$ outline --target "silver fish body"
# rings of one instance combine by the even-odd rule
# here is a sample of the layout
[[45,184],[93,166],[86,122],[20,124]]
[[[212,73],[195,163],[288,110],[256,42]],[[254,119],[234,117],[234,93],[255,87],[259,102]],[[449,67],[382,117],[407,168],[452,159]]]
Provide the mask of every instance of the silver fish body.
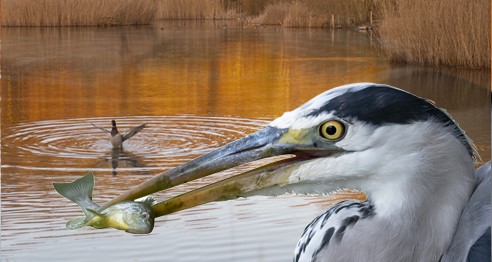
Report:
[[113,228],[136,234],[147,234],[153,231],[155,214],[152,208],[154,199],[149,197],[142,201],[124,201],[103,209],[92,201],[92,194],[94,187],[94,175],[90,171],[86,175],[70,183],[53,183],[55,189],[58,193],[80,206],[85,213],[85,217],[80,217],[70,220],[67,224],[67,229],[77,229],[86,226],[90,226],[96,228]]

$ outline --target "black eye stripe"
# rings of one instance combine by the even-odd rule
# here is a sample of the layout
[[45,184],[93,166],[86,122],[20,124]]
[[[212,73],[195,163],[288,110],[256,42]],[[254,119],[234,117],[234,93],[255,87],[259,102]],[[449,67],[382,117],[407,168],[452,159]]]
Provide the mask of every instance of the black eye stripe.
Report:
[[465,147],[472,157],[476,156],[472,145],[468,138],[453,119],[443,110],[436,107],[429,101],[390,86],[375,84],[364,88],[352,90],[333,97],[322,106],[305,115],[308,117],[311,116],[315,117],[325,113],[333,113],[338,117],[345,120],[355,119],[377,126],[392,124],[405,124],[420,121],[426,121],[431,120],[440,123],[453,129],[453,133],[456,137]]

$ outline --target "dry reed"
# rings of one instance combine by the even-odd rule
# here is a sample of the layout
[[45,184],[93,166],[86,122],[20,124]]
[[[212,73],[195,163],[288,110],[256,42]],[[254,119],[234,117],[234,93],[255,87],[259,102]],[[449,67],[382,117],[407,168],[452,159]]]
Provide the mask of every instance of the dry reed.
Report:
[[431,1],[423,0],[386,0],[379,3],[379,9],[383,18],[379,30],[383,49],[392,61],[437,65],[446,65],[471,68],[490,68],[490,0],[469,1],[465,0]]
[[148,24],[154,21],[155,14],[155,0],[141,0],[137,1],[129,0],[104,0],[106,1],[95,0],[1,0],[2,12],[1,17],[1,22],[2,26],[82,26],[105,25],[121,25]]
[[256,22],[261,24],[268,25],[281,25],[284,27],[295,27],[299,28],[304,27],[321,27],[326,24],[327,20],[327,16],[322,16],[316,15],[313,11],[309,10],[305,4],[297,2],[291,3],[282,3],[274,4],[267,6],[262,14],[256,18]]
[[193,0],[157,0],[156,13],[156,19],[190,19],[194,20],[211,19],[229,19],[238,17],[237,12],[231,8],[227,8],[223,0],[199,0],[201,1]]
[[468,1],[464,0],[433,1],[419,0],[236,0],[70,0],[1,0],[1,26],[78,26],[148,24],[157,19],[226,19],[249,16],[248,20],[260,24],[274,24],[290,27],[352,26],[368,24],[370,11],[374,11],[379,21],[378,31],[384,51],[392,61],[438,65],[447,65],[471,68],[490,68],[491,55],[490,50],[490,10],[491,4],[489,0]]
[[255,22],[266,24],[280,24],[287,27],[320,27],[327,24],[332,15],[337,16],[337,25],[355,25],[367,22],[368,12],[373,7],[372,0],[237,0],[120,0],[18,0],[1,0],[2,8],[2,26],[74,26],[107,25],[149,24],[155,19],[227,19],[241,17],[256,17]]
[[268,5],[275,3],[281,2],[285,2],[285,0],[224,0],[223,3],[224,7],[228,9],[232,9],[245,16],[251,17],[252,16],[257,16],[261,14]]
[[[287,27],[317,27],[336,26],[344,27],[365,24],[369,23],[369,13],[374,9],[374,4],[372,0],[367,0],[363,1],[357,0],[348,0],[344,1],[336,0],[300,0],[294,1],[285,0],[274,2],[265,7],[261,15],[256,18],[256,22],[262,24],[278,24]],[[331,22],[332,16],[335,21]]]
[[298,0],[305,4],[309,9],[314,11],[318,15],[324,15],[329,16],[334,15],[336,19],[335,23],[340,26],[346,27],[347,26],[355,26],[369,23],[369,15],[371,11],[374,11],[375,6],[373,0],[347,0],[343,1],[339,0]]

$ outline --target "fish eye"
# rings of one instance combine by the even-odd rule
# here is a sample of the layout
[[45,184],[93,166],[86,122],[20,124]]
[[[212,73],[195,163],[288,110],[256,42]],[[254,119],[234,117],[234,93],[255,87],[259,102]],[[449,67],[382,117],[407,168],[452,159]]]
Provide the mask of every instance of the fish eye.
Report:
[[150,215],[148,212],[145,212],[141,213],[141,218],[146,219],[147,219],[151,216]]
[[338,140],[342,138],[345,134],[346,129],[344,124],[341,122],[337,120],[331,120],[324,123],[320,126],[320,135],[325,138],[329,140]]

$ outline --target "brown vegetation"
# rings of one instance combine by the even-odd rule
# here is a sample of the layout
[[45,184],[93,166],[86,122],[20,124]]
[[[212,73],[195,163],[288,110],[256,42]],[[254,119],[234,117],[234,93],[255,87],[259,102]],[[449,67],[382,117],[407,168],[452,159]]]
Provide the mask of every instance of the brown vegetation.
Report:
[[141,0],[137,1],[129,0],[104,0],[106,1],[95,0],[1,0],[2,11],[1,18],[1,22],[2,26],[78,26],[111,25],[148,24],[154,22],[155,12],[155,0]]
[[423,0],[388,0],[380,2],[380,11],[383,19],[379,27],[379,31],[383,49],[392,61],[438,65],[448,65],[471,68],[490,68],[490,61],[491,57],[490,48],[490,0],[469,1],[465,0],[431,1]]
[[418,0],[138,0],[11,0],[1,0],[2,7],[2,18],[1,22],[3,26],[75,26],[145,24],[151,23],[156,19],[222,19],[241,18],[256,25],[279,25],[285,27],[354,27],[360,25],[368,25],[372,11],[379,21],[376,29],[380,37],[383,50],[391,60],[434,65],[449,65],[473,68],[490,68],[490,0],[469,1],[465,0],[434,1]]
[[267,25],[281,25],[284,27],[321,27],[327,24],[328,21],[327,16],[318,15],[310,10],[306,5],[298,2],[293,3],[285,3],[273,4],[266,7],[264,12],[258,17],[255,20],[257,23]]
[[238,17],[237,12],[232,8],[228,8],[225,4],[224,0],[156,0],[156,19],[189,19],[193,20],[212,19],[229,19]]
[[351,26],[366,22],[368,18],[368,13],[373,7],[373,0],[250,0],[141,0],[137,1],[127,0],[35,0],[1,0],[3,9],[1,22],[3,26],[75,26],[108,25],[149,24],[155,19],[227,19],[245,17],[250,21],[261,24],[275,24],[287,27],[319,27],[329,25],[332,15],[336,18],[335,24],[342,26]]
[[273,2],[266,6],[261,15],[257,17],[256,22],[263,24],[278,24],[287,27],[341,27],[354,26],[368,23],[370,14],[374,7],[373,0],[348,0],[344,1],[336,0],[305,0],[289,1],[285,0]]

